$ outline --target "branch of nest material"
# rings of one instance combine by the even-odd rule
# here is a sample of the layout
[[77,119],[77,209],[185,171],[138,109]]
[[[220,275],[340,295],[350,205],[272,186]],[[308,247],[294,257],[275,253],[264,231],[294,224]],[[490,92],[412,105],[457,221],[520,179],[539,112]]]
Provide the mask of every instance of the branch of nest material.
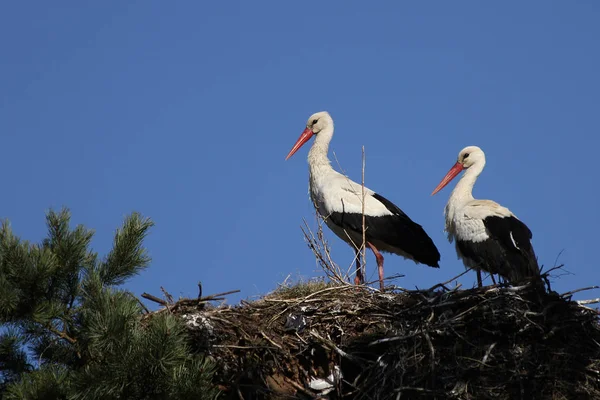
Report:
[[[352,289],[355,287],[350,285],[340,286],[329,287],[310,294],[306,296],[301,298],[288,299],[284,302],[288,303],[292,303],[280,312],[272,317],[269,321],[267,325],[269,325],[279,318],[282,315],[289,311],[293,307],[302,303],[309,302],[309,299],[325,292],[328,292],[334,290],[341,290]],[[274,299],[267,299],[267,301],[277,301]]]
[[261,330],[262,331],[259,331],[263,337],[265,339],[274,346],[282,350],[282,347],[278,344],[275,342],[269,337]]
[[[367,289],[374,292],[380,292],[380,289],[369,286],[370,285],[375,283],[379,283],[379,279],[378,278],[375,280],[366,282],[365,287]],[[398,273],[391,276],[386,277],[382,280],[387,281],[392,281],[401,278],[405,277],[405,275],[403,274]],[[403,291],[407,291],[407,290],[396,286],[395,288],[398,290]]]
[[230,290],[232,291],[228,291],[215,294],[199,298],[198,301],[203,301],[218,300],[222,300],[222,296],[224,296],[240,292],[242,290]]
[[160,286],[160,288],[163,293],[169,304],[173,304],[174,302],[174,300],[171,294],[166,291],[163,286]]
[[[560,264],[553,267],[542,273],[542,276],[550,276],[550,273],[556,270],[564,270],[564,264]],[[568,271],[566,271],[566,274],[568,274]]]
[[321,336],[315,331],[311,330],[309,333],[328,347],[342,357],[343,357],[358,364],[364,363],[364,360],[361,360],[357,357],[345,352],[338,347],[330,340],[326,339]]
[[582,300],[576,301],[577,304],[582,305],[596,304],[600,303],[600,298],[594,298],[596,299]]
[[304,226],[300,226],[306,241],[322,269],[330,280],[342,284],[348,284],[342,273],[341,269],[335,264],[331,258],[329,248],[324,236],[322,228],[323,218],[318,212],[315,212],[315,216],[317,223],[317,237],[313,232],[304,218],[303,221]]
[[585,291],[589,290],[600,289],[600,286],[590,286],[588,287],[582,288],[566,292],[560,295],[562,298],[567,297],[579,292]]
[[579,304],[579,308],[580,307],[589,311],[598,315],[600,315],[600,311],[598,309],[594,309],[586,306],[584,305]]
[[145,292],[140,296],[142,297],[149,300],[162,305],[165,306],[168,304],[167,302],[157,297],[152,295]]
[[289,377],[284,376],[284,380],[292,386],[297,390],[310,397],[311,398],[315,398],[315,393],[306,389],[293,380],[288,378]]
[[471,271],[471,267],[465,270],[465,271],[458,275],[444,282],[440,283],[437,284],[428,289],[428,291],[432,291],[440,287],[448,291],[451,291],[445,286],[451,282],[456,280],[467,273],[467,272]]
[[425,330],[423,333],[428,344],[430,352],[431,359],[430,360],[431,366],[431,370],[432,372],[435,368],[435,350],[431,339],[429,335]]
[[497,343],[492,343],[489,347],[484,356],[482,360],[482,367],[485,365],[494,347],[495,347]]
[[421,331],[420,331],[407,335],[403,336],[399,336],[384,338],[373,341],[368,344],[367,347],[370,347],[379,344],[383,343],[387,343],[402,340],[404,340],[415,337],[421,333]]
[[[438,391],[433,390],[417,387],[412,387],[402,386],[404,387],[399,387],[394,389],[394,392],[412,391],[420,393],[431,394],[442,394]],[[400,394],[402,393],[398,393],[398,397]]]
[[239,400],[245,400],[245,399],[239,387],[237,389],[237,393]]

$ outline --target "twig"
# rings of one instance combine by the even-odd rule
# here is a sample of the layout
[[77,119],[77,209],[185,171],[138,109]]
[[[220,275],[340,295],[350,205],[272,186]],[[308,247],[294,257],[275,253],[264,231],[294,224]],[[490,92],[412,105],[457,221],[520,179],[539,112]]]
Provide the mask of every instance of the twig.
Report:
[[312,336],[324,343],[324,344],[332,350],[333,350],[341,356],[348,359],[349,360],[357,363],[361,363],[362,361],[357,358],[357,357],[345,352],[338,347],[330,340],[326,339],[319,335],[316,331],[312,330],[308,333]]
[[365,206],[365,153],[364,146],[362,146],[362,180],[361,185],[362,197],[361,201],[362,211],[362,243],[361,248],[362,254],[361,273],[364,281],[366,279],[366,229]]
[[473,268],[469,268],[465,270],[465,271],[458,275],[444,282],[440,283],[437,284],[428,289],[428,291],[432,291],[439,287],[441,287],[445,288],[445,285],[459,278],[464,275],[472,269]]
[[587,287],[566,292],[560,295],[562,297],[567,297],[576,293],[584,291],[596,289],[600,289],[600,286],[590,286],[588,287]]
[[394,392],[409,391],[413,391],[423,393],[433,394],[440,393],[439,391],[433,390],[417,387],[409,387],[403,386],[405,387],[399,387],[394,389]]
[[412,338],[420,334],[420,332],[415,332],[413,333],[408,335],[402,336],[398,336],[379,339],[371,342],[366,346],[368,347],[383,343],[387,343]]
[[140,299],[132,293],[131,292],[127,292],[130,296],[134,298],[145,311],[147,314],[151,312],[150,311]]
[[435,350],[429,334],[425,331],[423,332],[428,344],[431,355],[431,361],[430,359],[431,367],[431,371],[434,371],[435,367]]
[[221,292],[223,293],[218,293],[200,298],[197,300],[201,301],[216,300],[216,298],[227,295],[240,292],[242,290],[231,290],[233,291]]
[[243,396],[239,387],[237,389],[237,394],[239,398],[239,400],[245,400],[244,396]]
[[275,342],[269,337],[261,330],[262,331],[259,331],[263,337],[264,338],[270,343],[275,346],[281,350],[283,348],[280,345]]
[[151,301],[155,302],[164,306],[167,306],[168,303],[165,301],[157,297],[152,295],[145,292],[143,293],[142,293],[141,297],[145,298]]
[[326,274],[329,279],[340,284],[346,284],[347,282],[340,269],[333,261],[330,254],[329,248],[323,234],[322,225],[324,218],[315,210],[315,216],[317,223],[317,238],[304,218],[303,220],[304,226],[301,227],[305,240],[315,256],[317,262]]
[[491,344],[485,354],[482,360],[482,364],[485,365],[491,353],[491,352],[496,345],[497,343],[495,342]]
[[231,345],[212,345],[212,347],[217,348],[225,348],[244,349],[263,349],[266,347],[262,346],[251,346]]
[[310,396],[310,398],[315,398],[315,393],[306,389],[300,385],[296,382],[290,379],[286,376],[284,376],[284,380],[291,385],[297,390],[308,396]]
[[163,293],[169,304],[173,304],[174,302],[174,300],[171,294],[166,291],[163,286],[160,286],[160,288]]
[[595,304],[600,303],[600,298],[596,298],[594,299],[584,300],[576,301],[577,304],[582,305]]
[[[559,270],[563,269],[564,271],[564,264],[560,264],[560,265],[555,266],[549,269],[542,274],[542,275],[547,276],[549,276],[551,272],[555,270]],[[568,270],[567,273],[568,275]]]

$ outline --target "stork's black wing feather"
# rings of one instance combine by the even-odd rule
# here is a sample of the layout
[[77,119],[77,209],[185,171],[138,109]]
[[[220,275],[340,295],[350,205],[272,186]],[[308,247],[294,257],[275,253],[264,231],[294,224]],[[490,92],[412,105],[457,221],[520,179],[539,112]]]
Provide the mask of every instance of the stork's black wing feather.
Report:
[[509,217],[489,216],[484,219],[483,221],[486,228],[491,237],[499,241],[502,245],[508,249],[519,250],[523,251],[531,248],[531,242],[532,234],[529,228],[520,220],[513,216]]
[[530,230],[524,223],[514,216],[509,217],[489,216],[483,220],[484,224],[491,239],[497,241],[504,251],[504,255],[512,268],[506,273],[513,276],[508,276],[510,281],[515,282],[521,281],[529,277],[539,277],[539,268],[533,248],[531,244],[532,234]]
[[391,212],[395,215],[399,216],[400,217],[405,218],[410,221],[413,222],[400,208],[390,201],[384,197],[376,193],[375,193],[371,196],[380,202]]
[[[440,254],[434,243],[421,226],[410,219],[403,211],[390,201],[377,194],[372,194],[374,198],[382,203],[393,215],[373,216],[365,215],[366,239],[370,242],[382,242],[390,246],[396,247],[412,257],[416,261],[434,267],[439,267]],[[333,212],[328,217],[331,222],[345,230],[349,230],[362,235],[362,213]]]

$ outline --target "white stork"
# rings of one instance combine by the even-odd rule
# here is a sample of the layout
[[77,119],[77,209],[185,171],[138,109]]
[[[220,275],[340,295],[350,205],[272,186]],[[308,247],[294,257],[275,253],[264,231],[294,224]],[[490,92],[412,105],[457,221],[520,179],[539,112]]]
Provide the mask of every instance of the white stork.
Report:
[[456,163],[433,191],[432,195],[437,193],[462,171],[466,171],[452,192],[445,208],[445,227],[450,243],[455,239],[458,257],[463,260],[465,266],[477,270],[478,286],[482,286],[480,269],[492,274],[498,274],[514,284],[523,283],[532,278],[540,278],[540,272],[531,242],[532,234],[528,227],[522,222],[508,209],[491,200],[478,200],[473,198],[472,189],[477,179],[484,168],[486,161],[484,152],[478,146],[469,146],[460,151]]
[[[314,205],[330,229],[340,238],[351,245],[355,249],[357,262],[355,284],[365,282],[360,267],[360,249],[363,240],[362,197],[362,186],[356,183],[333,169],[327,156],[329,144],[333,136],[334,126],[331,116],[326,112],[318,112],[309,118],[305,129],[287,156],[286,161],[305,143],[315,135],[315,140],[308,154],[310,195]],[[383,257],[380,252],[392,253],[439,269],[440,254],[433,242],[420,225],[414,222],[399,208],[390,201],[366,187],[364,209],[366,230],[365,235],[366,244],[373,252],[377,261],[380,286],[383,291]]]

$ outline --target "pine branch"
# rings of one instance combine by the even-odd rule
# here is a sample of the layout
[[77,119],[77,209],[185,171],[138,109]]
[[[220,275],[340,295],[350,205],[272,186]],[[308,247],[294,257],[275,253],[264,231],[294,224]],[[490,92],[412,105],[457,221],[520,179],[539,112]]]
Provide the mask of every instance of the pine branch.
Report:
[[53,325],[49,324],[46,326],[48,330],[61,338],[66,340],[72,344],[76,344],[77,340],[69,336],[66,332],[57,330]]
[[143,269],[147,267],[151,259],[147,254],[146,250],[142,245],[143,240],[147,235],[149,230],[154,224],[149,218],[143,218],[139,213],[134,213],[125,219],[122,229],[118,229],[115,235],[113,248],[108,255],[106,259],[99,267],[99,272],[102,282],[106,285],[120,285],[128,278],[136,274]]
[[23,373],[30,371],[33,367],[28,363],[27,355],[23,349],[25,338],[13,329],[9,329],[9,330],[0,335],[0,369],[3,379],[4,380],[9,382],[18,380]]

